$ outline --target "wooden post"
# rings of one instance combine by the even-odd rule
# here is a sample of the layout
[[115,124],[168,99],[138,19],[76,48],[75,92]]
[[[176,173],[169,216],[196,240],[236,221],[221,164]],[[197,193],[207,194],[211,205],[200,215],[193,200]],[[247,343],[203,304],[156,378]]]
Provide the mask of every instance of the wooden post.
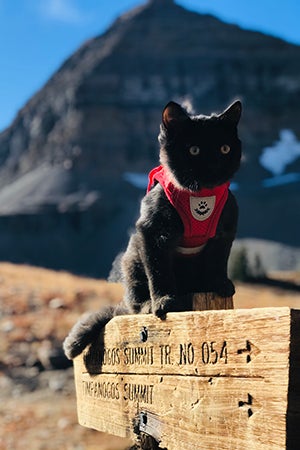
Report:
[[[233,301],[232,297],[226,298],[220,297],[213,293],[195,293],[193,296],[193,311],[218,310],[222,310],[233,309]],[[128,450],[161,450],[157,442],[153,437],[141,432],[137,437],[137,443],[132,447]]]
[[222,310],[233,309],[233,301],[232,297],[224,298],[220,297],[213,293],[198,293],[193,295],[193,311],[218,310]]

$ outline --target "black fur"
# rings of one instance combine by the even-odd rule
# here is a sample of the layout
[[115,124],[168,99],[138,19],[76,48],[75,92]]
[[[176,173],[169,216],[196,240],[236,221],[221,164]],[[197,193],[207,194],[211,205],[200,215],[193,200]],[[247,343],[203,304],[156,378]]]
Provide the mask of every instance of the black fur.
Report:
[[[192,308],[192,292],[214,292],[223,297],[234,295],[234,287],[227,275],[227,263],[232,243],[236,233],[238,210],[234,196],[230,192],[219,221],[216,236],[208,241],[202,251],[194,256],[181,256],[176,250],[183,235],[183,225],[179,215],[167,198],[160,184],[156,184],[153,188],[142,200],[140,216],[136,224],[136,231],[131,237],[126,251],[122,259],[122,273],[125,286],[125,297],[121,305],[116,310],[112,307],[94,314],[76,324],[64,342],[64,349],[67,357],[72,358],[79,354],[86,346],[94,340],[97,334],[115,314],[151,312],[162,318],[167,312],[188,310]],[[239,168],[241,155],[241,143],[238,137],[237,128],[241,112],[241,104],[238,100],[220,115],[204,116],[189,116],[180,105],[170,102],[163,111],[161,130],[159,135],[161,164],[171,173],[174,181],[180,188],[195,191],[205,187],[210,188],[222,184],[230,179]],[[200,150],[198,155],[191,155],[189,149],[196,145]],[[231,146],[228,154],[223,154],[220,150],[223,145]]]

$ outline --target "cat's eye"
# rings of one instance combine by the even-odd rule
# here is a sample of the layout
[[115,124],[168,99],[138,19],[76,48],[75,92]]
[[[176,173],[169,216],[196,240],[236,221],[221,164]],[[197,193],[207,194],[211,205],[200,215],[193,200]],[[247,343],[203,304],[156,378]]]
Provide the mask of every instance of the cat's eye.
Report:
[[189,151],[192,156],[196,156],[199,155],[200,151],[200,148],[197,146],[191,146],[189,149]]
[[231,149],[229,145],[225,144],[221,146],[220,149],[220,150],[222,154],[227,154],[229,153]]

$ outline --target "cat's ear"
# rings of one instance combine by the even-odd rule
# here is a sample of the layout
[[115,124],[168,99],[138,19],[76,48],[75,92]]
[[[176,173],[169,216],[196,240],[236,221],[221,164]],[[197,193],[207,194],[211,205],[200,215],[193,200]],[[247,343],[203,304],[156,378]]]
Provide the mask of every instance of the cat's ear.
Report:
[[242,110],[242,106],[241,102],[238,100],[233,103],[219,116],[222,120],[226,120],[231,122],[236,125],[237,125],[240,119]]
[[163,111],[162,116],[162,121],[165,127],[167,128],[171,127],[176,126],[190,119],[188,115],[185,111],[180,105],[176,103],[171,101],[166,106]]

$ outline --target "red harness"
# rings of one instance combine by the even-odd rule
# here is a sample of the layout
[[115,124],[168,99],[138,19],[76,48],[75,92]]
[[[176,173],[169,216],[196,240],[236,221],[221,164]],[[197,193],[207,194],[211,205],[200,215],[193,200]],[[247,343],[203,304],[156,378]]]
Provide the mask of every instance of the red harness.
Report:
[[223,209],[228,197],[229,182],[222,184],[211,189],[207,188],[203,188],[195,193],[188,190],[178,189],[170,180],[167,172],[162,165],[153,169],[149,175],[149,182],[147,192],[153,187],[156,181],[161,184],[167,197],[180,216],[184,226],[184,232],[182,240],[178,249],[180,253],[188,255],[198,253],[209,239],[215,236],[218,223]]

